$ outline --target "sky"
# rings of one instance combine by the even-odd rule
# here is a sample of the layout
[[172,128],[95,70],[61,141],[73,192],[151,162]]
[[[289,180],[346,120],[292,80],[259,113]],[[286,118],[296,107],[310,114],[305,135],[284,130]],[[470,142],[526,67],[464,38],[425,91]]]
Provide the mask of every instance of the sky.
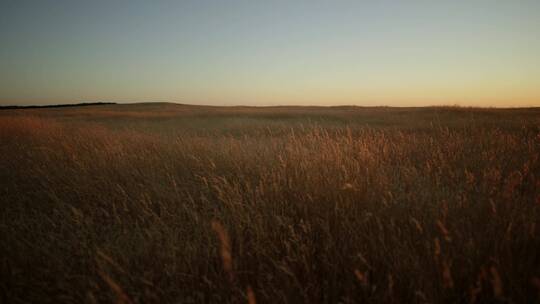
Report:
[[256,1],[222,0],[218,1],[60,0],[0,0],[0,105],[52,104],[103,101],[124,102],[169,102],[216,105],[364,105],[407,106],[452,105],[499,107],[540,106],[540,0],[490,1],[318,1]]

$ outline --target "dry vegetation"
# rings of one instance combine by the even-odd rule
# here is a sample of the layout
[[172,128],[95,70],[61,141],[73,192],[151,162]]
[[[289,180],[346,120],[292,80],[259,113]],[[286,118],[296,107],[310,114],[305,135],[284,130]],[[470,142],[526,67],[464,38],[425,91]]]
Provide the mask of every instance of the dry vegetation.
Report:
[[540,302],[540,109],[494,110],[451,108],[406,109],[378,108],[212,108],[160,104],[156,105],[117,105],[68,109],[5,110],[0,113],[0,302],[153,303],[233,302],[238,303],[358,303],[485,303],[502,302],[525,303]]

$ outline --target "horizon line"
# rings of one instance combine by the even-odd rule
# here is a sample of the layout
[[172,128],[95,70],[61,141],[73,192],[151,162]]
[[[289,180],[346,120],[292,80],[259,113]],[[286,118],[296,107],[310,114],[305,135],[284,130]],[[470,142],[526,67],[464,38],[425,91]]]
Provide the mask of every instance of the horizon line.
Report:
[[529,106],[475,106],[455,104],[424,105],[418,106],[377,105],[363,105],[351,104],[329,105],[292,104],[260,105],[247,105],[243,104],[229,105],[197,104],[184,103],[164,101],[158,101],[154,102],[150,101],[129,102],[103,101],[83,101],[85,102],[52,104],[44,104],[38,105],[34,104],[26,105],[0,105],[0,110],[34,109],[45,108],[79,107],[94,106],[119,105],[156,105],[163,104],[183,106],[215,107],[230,108],[238,107],[257,108],[273,108],[277,107],[286,108],[286,107],[307,108],[313,107],[320,108],[340,108],[345,107],[368,108],[452,108],[475,109],[540,109],[540,106],[533,105]]

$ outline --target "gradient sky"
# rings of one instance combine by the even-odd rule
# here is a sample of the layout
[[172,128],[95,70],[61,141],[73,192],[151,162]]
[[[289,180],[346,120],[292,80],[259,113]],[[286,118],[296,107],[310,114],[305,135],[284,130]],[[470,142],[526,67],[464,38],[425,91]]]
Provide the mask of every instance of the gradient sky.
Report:
[[152,1],[0,0],[0,105],[64,103],[99,101],[133,102],[156,101],[221,105],[264,105],[291,104],[335,105],[342,104],[406,106],[411,105],[540,106],[540,1],[293,1]]

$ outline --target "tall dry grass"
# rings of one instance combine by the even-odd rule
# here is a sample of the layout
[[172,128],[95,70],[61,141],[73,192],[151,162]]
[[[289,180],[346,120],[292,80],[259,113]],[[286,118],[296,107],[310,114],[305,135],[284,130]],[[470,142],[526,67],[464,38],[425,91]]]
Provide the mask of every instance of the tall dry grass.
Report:
[[[454,118],[468,111],[459,111],[444,118],[417,125],[413,113],[408,126],[402,118],[397,125],[354,123],[354,117],[341,122],[295,118],[228,116],[182,118],[178,121],[142,120],[139,116],[126,118],[97,117],[85,112],[84,119],[60,115],[13,114],[0,116],[0,283],[3,302],[56,302],[181,303],[206,302],[289,303],[304,302],[447,303],[538,302],[540,290],[540,126],[530,121],[499,123],[496,115],[456,124]],[[384,112],[372,119],[384,121]]]

